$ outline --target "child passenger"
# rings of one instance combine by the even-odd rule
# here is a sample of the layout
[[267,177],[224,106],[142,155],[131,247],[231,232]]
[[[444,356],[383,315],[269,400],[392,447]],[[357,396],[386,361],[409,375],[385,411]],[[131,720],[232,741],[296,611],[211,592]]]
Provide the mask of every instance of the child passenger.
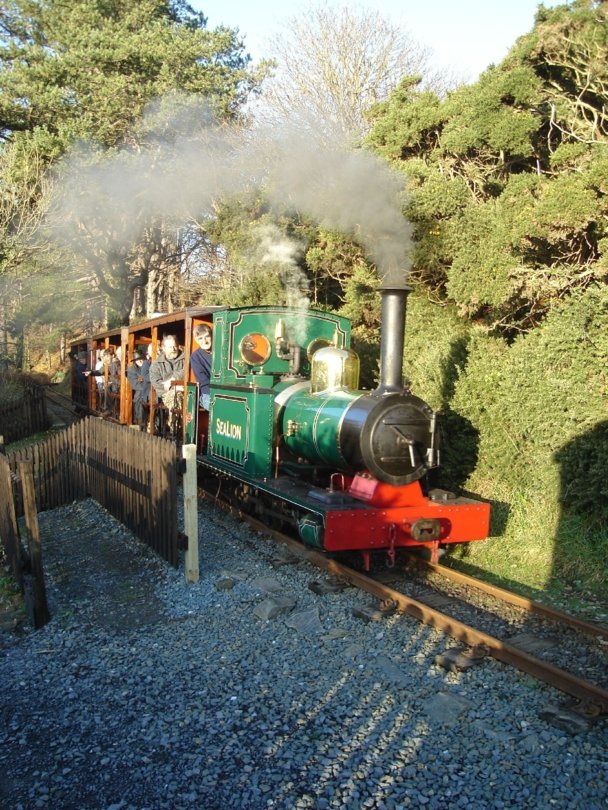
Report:
[[208,412],[210,403],[210,380],[211,362],[212,332],[211,327],[206,324],[198,324],[193,331],[193,337],[199,348],[194,351],[191,356],[190,362],[193,374],[199,386],[199,406]]

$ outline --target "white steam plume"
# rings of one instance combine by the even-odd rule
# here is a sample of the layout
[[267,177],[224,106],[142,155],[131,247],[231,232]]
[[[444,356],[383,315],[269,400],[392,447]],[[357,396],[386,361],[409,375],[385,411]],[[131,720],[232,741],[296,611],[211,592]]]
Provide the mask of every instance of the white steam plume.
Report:
[[373,154],[314,142],[310,136],[288,131],[241,131],[213,123],[207,108],[195,99],[173,99],[174,109],[169,117],[163,110],[164,101],[152,107],[144,123],[147,129],[144,145],[137,150],[125,150],[95,158],[89,147],[81,146],[65,158],[60,168],[61,181],[54,227],[59,238],[74,245],[82,231],[104,240],[104,247],[126,257],[151,217],[166,216],[179,223],[212,215],[213,202],[249,188],[262,187],[277,210],[295,210],[315,218],[320,224],[353,236],[376,265],[384,285],[403,284],[410,266],[411,227],[401,212],[404,179]]

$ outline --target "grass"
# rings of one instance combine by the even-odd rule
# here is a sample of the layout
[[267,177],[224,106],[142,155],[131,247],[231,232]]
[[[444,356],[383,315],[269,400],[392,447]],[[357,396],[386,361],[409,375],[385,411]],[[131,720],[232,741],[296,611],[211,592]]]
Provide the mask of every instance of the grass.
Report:
[[43,431],[26,437],[6,445],[7,451],[21,449],[28,446],[44,441],[47,437],[53,433],[53,431]]
[[25,619],[25,607],[22,595],[15,579],[9,572],[1,545],[0,546],[0,568],[3,572],[0,576],[0,622],[3,614],[8,614],[13,615],[17,612],[22,614]]
[[493,535],[486,541],[461,545],[448,555],[448,564],[539,601],[551,603],[565,610],[598,614],[604,622],[608,617],[608,531],[579,516],[564,514],[557,499],[549,493],[527,493],[522,490],[509,491],[503,488],[493,507]]
[[7,597],[5,598],[11,598],[15,595],[19,593],[19,589],[15,580],[10,574],[7,573],[0,576],[0,592]]

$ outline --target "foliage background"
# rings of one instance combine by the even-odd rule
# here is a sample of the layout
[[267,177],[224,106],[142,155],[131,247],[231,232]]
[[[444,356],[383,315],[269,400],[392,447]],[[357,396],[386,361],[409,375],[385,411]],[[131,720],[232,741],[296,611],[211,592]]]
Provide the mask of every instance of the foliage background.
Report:
[[458,89],[442,101],[431,94],[418,94],[407,79],[389,101],[371,111],[376,123],[368,142],[407,175],[413,193],[408,214],[416,224],[418,240],[413,274],[419,299],[409,310],[417,334],[409,339],[409,372],[419,390],[444,411],[446,429],[445,476],[494,501],[494,540],[483,546],[468,546],[456,552],[471,564],[539,589],[571,583],[606,594],[607,513],[606,506],[607,413],[606,363],[608,356],[606,265],[608,154],[605,96],[608,86],[606,4],[582,2],[538,12],[535,30],[519,40],[503,64],[488,69],[475,85]]
[[[533,592],[571,587],[608,598],[607,400],[608,316],[608,4],[597,0],[576,0],[551,9],[539,8],[533,30],[518,40],[503,63],[488,68],[474,84],[436,90],[421,76],[399,75],[367,111],[349,148],[377,155],[400,177],[404,189],[403,212],[415,230],[404,371],[416,392],[441,412],[444,464],[437,483],[477,493],[493,503],[493,536],[487,543],[465,545],[451,554],[461,562]],[[206,21],[183,2],[113,0],[64,4],[11,0],[0,13],[0,173],[3,183],[0,199],[0,353],[25,365],[34,363],[33,338],[43,335],[38,357],[64,334],[199,302],[232,304],[289,301],[294,288],[315,306],[336,309],[353,319],[354,343],[363,360],[362,385],[374,385],[380,332],[377,271],[353,234],[336,231],[302,211],[276,209],[264,188],[247,187],[214,199],[211,212],[191,209],[186,220],[137,212],[137,237],[122,251],[107,226],[85,231],[75,215],[72,245],[58,247],[41,225],[49,219],[60,158],[78,142],[88,142],[84,165],[94,168],[116,154],[126,166],[144,153],[159,161],[159,132],[175,145],[182,134],[170,131],[160,103],[152,119],[142,114],[160,94],[186,93],[206,101],[220,123],[247,133],[245,103],[262,91],[273,64],[250,65],[235,31],[206,31]],[[270,232],[274,243],[292,246],[268,261],[259,251]],[[323,122],[307,120],[311,135]],[[292,112],[302,114],[301,98]]]

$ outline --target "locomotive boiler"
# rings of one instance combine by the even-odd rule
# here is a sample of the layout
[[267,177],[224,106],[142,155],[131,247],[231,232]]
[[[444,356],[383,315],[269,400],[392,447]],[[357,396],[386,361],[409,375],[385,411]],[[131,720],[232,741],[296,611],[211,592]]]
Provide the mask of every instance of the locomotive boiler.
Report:
[[375,391],[359,391],[359,359],[350,347],[350,324],[345,318],[327,312],[267,306],[215,311],[208,443],[199,461],[203,476],[218,477],[240,507],[275,525],[294,528],[305,543],[328,552],[358,551],[368,569],[374,552],[381,552],[392,562],[399,547],[428,547],[436,560],[440,546],[486,538],[489,530],[489,504],[428,487],[427,473],[439,463],[436,414],[402,382],[407,287],[381,288],[382,316],[380,379]]
[[435,415],[429,406],[403,386],[401,367],[403,346],[405,295],[408,291],[382,290],[383,307],[382,316],[384,340],[382,344],[381,376],[378,388],[369,395],[358,391],[358,360],[351,350],[330,347],[321,349],[313,355],[310,387],[293,393],[285,392],[280,400],[286,402],[281,418],[285,445],[291,452],[346,472],[368,472],[380,481],[395,485],[408,484],[419,479],[437,463]]

